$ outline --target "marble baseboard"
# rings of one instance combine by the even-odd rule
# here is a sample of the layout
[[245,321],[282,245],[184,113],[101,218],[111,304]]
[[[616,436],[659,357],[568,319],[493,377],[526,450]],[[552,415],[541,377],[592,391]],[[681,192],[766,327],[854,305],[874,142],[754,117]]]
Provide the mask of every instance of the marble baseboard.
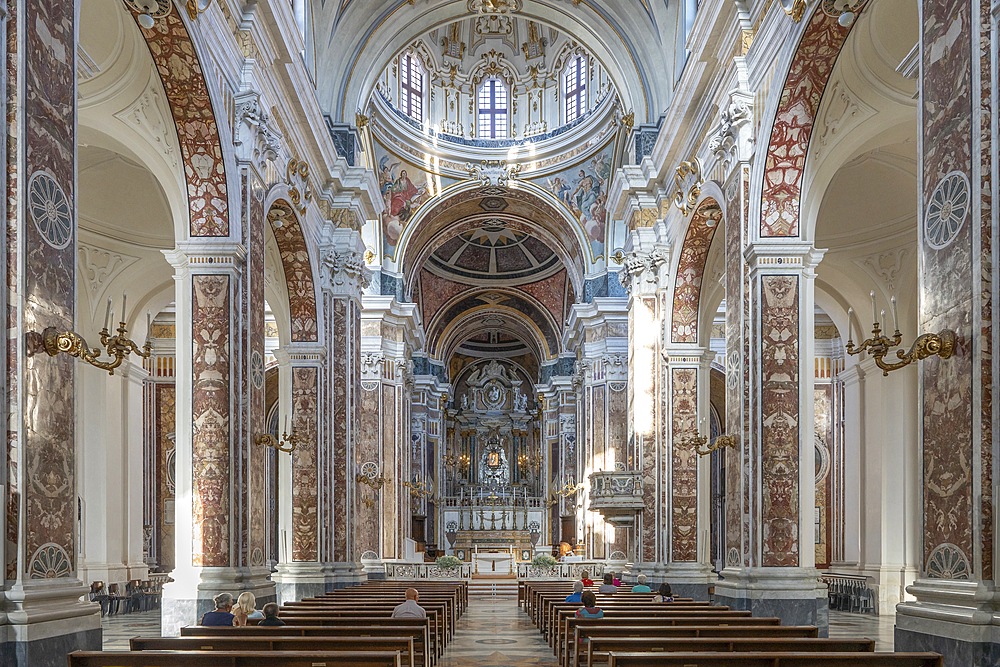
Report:
[[[298,601],[308,597],[314,597],[322,595],[329,591],[329,586],[325,583],[285,582],[277,582],[276,585],[278,601],[282,604],[293,601]],[[258,604],[258,609],[263,605]]]
[[0,663],[6,667],[65,667],[68,653],[79,650],[102,651],[102,630],[97,628],[61,635],[57,635],[31,641],[12,641],[0,643]]
[[[709,599],[709,584],[681,583],[667,582],[670,583],[672,594],[676,597],[687,597],[701,601]],[[655,594],[657,590],[660,582],[654,582],[648,584]]]
[[777,617],[781,619],[782,625],[817,625],[820,637],[827,637],[829,633],[829,610],[827,598],[790,598],[792,599],[731,597],[716,593],[714,600],[716,604],[727,606],[734,610],[749,611],[756,617]]
[[965,641],[953,638],[933,635],[902,629],[896,626],[894,636],[895,651],[931,651],[944,655],[944,667],[994,667],[1000,663],[1000,643]]

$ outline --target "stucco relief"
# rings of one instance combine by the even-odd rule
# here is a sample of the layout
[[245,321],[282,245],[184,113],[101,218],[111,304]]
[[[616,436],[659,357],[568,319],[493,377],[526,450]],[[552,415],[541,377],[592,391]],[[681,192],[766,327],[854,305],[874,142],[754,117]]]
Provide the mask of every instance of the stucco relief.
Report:
[[297,367],[292,369],[292,424],[299,443],[292,459],[292,561],[318,561],[318,460],[317,437],[318,399],[318,369],[311,367]]
[[291,341],[296,342],[314,342],[318,340],[316,297],[312,266],[306,241],[299,222],[290,205],[280,199],[273,204],[268,212],[267,217],[280,254],[289,301],[291,328]]
[[764,566],[797,566],[799,562],[798,506],[799,428],[799,285],[797,276],[765,275],[761,277],[761,401],[762,545]]
[[704,279],[706,263],[710,248],[722,216],[722,212],[715,200],[706,200],[695,212],[688,227],[678,264],[674,287],[673,313],[671,323],[672,339],[674,343],[698,343],[698,320],[701,291]]

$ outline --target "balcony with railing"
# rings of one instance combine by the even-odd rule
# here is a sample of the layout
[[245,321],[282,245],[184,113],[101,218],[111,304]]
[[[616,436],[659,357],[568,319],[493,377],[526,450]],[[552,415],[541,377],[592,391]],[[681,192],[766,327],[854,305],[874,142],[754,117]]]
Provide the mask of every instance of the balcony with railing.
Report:
[[644,508],[642,472],[636,470],[626,470],[622,471],[600,471],[592,473],[589,478],[590,484],[590,510],[600,512],[609,523],[627,525],[634,523],[637,513]]

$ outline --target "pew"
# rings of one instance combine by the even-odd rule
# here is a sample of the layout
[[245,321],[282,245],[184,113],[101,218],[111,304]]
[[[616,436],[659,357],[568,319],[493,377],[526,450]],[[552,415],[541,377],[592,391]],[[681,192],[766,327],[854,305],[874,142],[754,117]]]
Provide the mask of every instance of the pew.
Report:
[[611,652],[608,667],[825,667],[943,667],[942,655],[933,653],[737,653],[621,653]]
[[437,660],[432,647],[429,622],[425,619],[404,619],[381,618],[377,619],[366,619],[364,623],[353,622],[348,618],[342,623],[331,622],[324,625],[289,625],[273,627],[250,625],[244,627],[188,626],[181,628],[181,637],[288,637],[350,637],[389,636],[412,637],[414,641],[414,649],[419,659],[427,667],[433,667]]
[[769,652],[781,653],[828,652],[850,652],[873,653],[875,646],[874,640],[866,639],[788,638],[745,637],[741,638],[727,637],[706,638],[624,637],[599,635],[591,636],[586,644],[586,657],[581,660],[578,654],[573,666],[584,664],[588,667],[606,663],[610,653],[657,652]]
[[236,651],[76,651],[68,655],[68,667],[403,667],[400,652],[373,651],[359,652],[338,651],[318,652],[298,652],[272,651],[267,653]]
[[370,624],[379,620],[385,620],[390,622],[404,620],[414,620],[426,624],[429,629],[429,642],[430,652],[439,658],[443,653],[443,649],[446,642],[443,625],[437,618],[437,613],[429,610],[426,619],[395,619],[391,617],[391,610],[385,611],[374,611],[363,609],[355,609],[354,611],[334,612],[310,612],[303,614],[281,612],[280,617],[288,626],[316,626],[358,624]]
[[130,639],[130,650],[135,651],[164,650],[179,651],[246,651],[265,652],[269,651],[350,652],[365,652],[369,651],[386,652],[399,651],[403,657],[403,666],[416,667],[413,637],[367,636],[332,637],[277,637],[260,636],[256,637],[137,637]]

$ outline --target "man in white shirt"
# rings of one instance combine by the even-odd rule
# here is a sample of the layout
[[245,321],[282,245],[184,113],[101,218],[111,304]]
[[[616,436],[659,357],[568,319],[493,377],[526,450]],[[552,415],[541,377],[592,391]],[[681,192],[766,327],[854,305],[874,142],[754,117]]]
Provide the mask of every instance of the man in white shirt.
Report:
[[395,618],[426,618],[426,611],[418,605],[419,593],[415,588],[408,588],[405,592],[405,601],[394,608],[392,615]]

